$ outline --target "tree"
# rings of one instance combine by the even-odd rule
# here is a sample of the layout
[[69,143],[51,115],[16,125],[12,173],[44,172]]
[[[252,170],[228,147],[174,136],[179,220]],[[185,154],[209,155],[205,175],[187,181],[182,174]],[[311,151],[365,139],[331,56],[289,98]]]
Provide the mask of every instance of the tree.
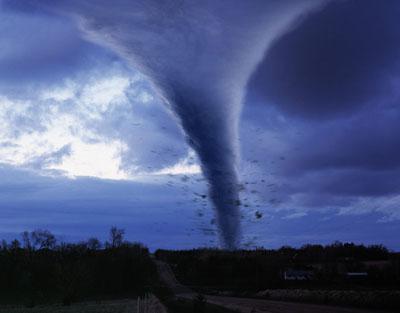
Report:
[[0,243],[1,250],[5,251],[6,250],[8,249],[8,244],[6,240],[2,239],[1,244]]
[[100,239],[94,238],[96,237],[92,237],[88,239],[87,243],[87,247],[91,250],[99,250],[101,248],[101,244],[99,240]]
[[21,246],[20,242],[16,239],[15,239],[11,242],[10,249],[12,250],[16,250],[20,248]]
[[31,236],[34,246],[39,248],[40,249],[51,249],[55,248],[56,244],[56,240],[55,236],[50,232],[51,231],[38,229],[39,230],[32,231]]
[[31,250],[32,249],[32,245],[30,235],[28,231],[24,231],[21,235],[23,244],[23,247],[28,250]]
[[121,247],[119,246],[121,246],[123,242],[123,238],[125,233],[124,229],[119,229],[115,226],[112,226],[110,230],[110,244],[111,248]]

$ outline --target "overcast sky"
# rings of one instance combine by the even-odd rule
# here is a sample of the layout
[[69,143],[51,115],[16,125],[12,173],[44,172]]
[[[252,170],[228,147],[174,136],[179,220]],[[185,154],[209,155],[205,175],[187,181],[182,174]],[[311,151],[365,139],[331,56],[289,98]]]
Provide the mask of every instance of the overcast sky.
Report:
[[[89,14],[74,1],[60,1],[60,8],[46,0],[1,0],[0,5],[0,237],[10,239],[29,229],[46,228],[65,240],[80,240],[94,235],[104,240],[111,225],[125,228],[128,239],[142,242],[152,248],[186,248],[218,245],[218,229],[207,188],[209,181],[201,175],[211,167],[201,162],[219,162],[220,148],[204,144],[204,138],[222,136],[219,129],[206,128],[210,132],[194,135],[203,140],[200,148],[191,142],[185,124],[172,111],[160,88],[174,76],[174,85],[189,87],[224,98],[212,85],[229,90],[229,96],[244,106],[211,104],[203,118],[217,114],[219,125],[235,123],[232,111],[239,115],[238,142],[240,158],[238,165],[241,205],[242,243],[244,247],[295,245],[310,243],[330,243],[336,240],[370,244],[383,244],[400,251],[398,232],[400,224],[400,61],[400,2],[396,0],[353,0],[321,1],[317,0],[289,1],[281,9],[270,1],[272,14],[260,15],[259,1],[222,1],[220,6],[209,0],[198,6],[189,1],[178,12],[174,5],[142,20],[135,36],[142,36],[142,29],[152,29],[159,23],[182,23],[172,31],[175,44],[144,41],[144,50],[137,54],[137,42],[131,42],[127,54],[125,34],[132,24],[127,23],[140,8],[141,1],[113,0],[113,12],[108,13],[104,0],[88,1],[97,8]],[[187,42],[199,45],[201,54],[197,59],[200,69],[193,69],[192,47]],[[147,66],[143,53],[150,59],[165,60],[161,67]],[[215,42],[214,32],[232,36],[221,45]],[[192,32],[190,28],[198,30],[198,24],[208,28],[203,32]],[[257,27],[241,16],[244,11],[252,22],[257,20]],[[226,64],[220,65],[214,54],[219,54]],[[119,19],[118,12],[128,12]],[[223,52],[228,48],[236,53]],[[265,44],[258,44],[265,36]]]

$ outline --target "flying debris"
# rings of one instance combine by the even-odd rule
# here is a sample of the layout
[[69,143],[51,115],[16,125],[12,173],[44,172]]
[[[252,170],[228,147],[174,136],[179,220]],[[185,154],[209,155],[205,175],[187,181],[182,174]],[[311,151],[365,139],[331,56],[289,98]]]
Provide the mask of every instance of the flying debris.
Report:
[[206,199],[207,197],[207,195],[205,194],[201,194],[194,192],[195,195],[202,198],[202,199]]
[[190,177],[186,175],[185,175],[181,177],[181,181],[184,182],[188,182],[190,179]]
[[216,234],[216,230],[211,228],[201,228],[199,229],[204,235],[209,236],[215,236]]

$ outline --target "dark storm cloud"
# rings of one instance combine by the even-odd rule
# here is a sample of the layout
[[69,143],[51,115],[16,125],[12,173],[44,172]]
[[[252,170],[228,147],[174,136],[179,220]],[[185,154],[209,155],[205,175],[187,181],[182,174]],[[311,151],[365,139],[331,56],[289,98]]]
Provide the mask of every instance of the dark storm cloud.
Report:
[[[263,158],[269,161],[261,165],[265,171],[273,172],[277,180],[281,182],[277,198],[283,202],[296,199],[290,204],[316,208],[328,205],[345,207],[354,202],[355,197],[393,196],[399,193],[398,171],[400,164],[399,120],[400,116],[398,87],[400,72],[400,24],[399,20],[400,6],[398,1],[349,1],[333,1],[319,11],[307,17],[288,33],[278,39],[269,51],[251,81],[246,118],[257,124],[260,129],[271,133],[264,142],[271,142],[270,151],[261,151],[267,156],[262,156],[260,149],[253,158]],[[276,145],[273,136],[277,137],[280,145]],[[280,156],[284,156],[284,162],[279,162]]]
[[[102,63],[110,63],[116,60],[116,55],[84,40],[80,37],[75,25],[68,19],[49,15],[30,6],[28,2],[13,1],[6,3],[11,5],[3,5],[0,22],[0,44],[2,48],[0,55],[0,75],[1,91],[5,92],[12,88],[16,89],[18,84],[23,89],[26,84],[52,84],[59,83],[67,76],[73,75],[79,71],[86,70]],[[14,10],[24,8],[23,13]]]
[[[397,109],[383,108],[375,108],[368,111],[354,112],[353,117],[337,119],[323,123],[302,121],[289,116],[285,117],[273,110],[268,110],[268,124],[263,123],[265,117],[261,112],[263,107],[247,105],[244,114],[246,127],[242,130],[241,136],[244,148],[242,151],[243,157],[248,162],[256,161],[257,168],[252,170],[260,176],[257,180],[259,190],[265,200],[267,208],[273,206],[272,199],[281,206],[303,207],[305,209],[316,209],[328,206],[343,207],[351,205],[356,197],[391,197],[400,193],[400,141],[398,136],[400,113]],[[256,180],[252,174],[246,180],[251,181]],[[255,122],[255,130],[250,127]],[[262,178],[265,182],[261,183]]]
[[400,191],[400,171],[359,171],[355,170],[353,171],[347,171],[344,173],[337,172],[330,177],[327,173],[318,179],[318,182],[314,182],[314,184],[310,184],[310,187],[314,186],[319,191],[335,195],[346,196],[377,196],[398,194]]
[[[314,193],[324,195],[318,198],[319,205],[324,200],[327,205],[333,199],[336,205],[337,200],[333,197],[339,197],[384,196],[388,196],[400,193],[400,185],[399,170],[379,171],[351,170],[334,170],[328,171],[320,171],[304,175],[298,178],[290,178],[285,185],[286,191],[290,193],[303,193],[311,195]],[[318,200],[313,195],[313,199]]]
[[359,169],[368,171],[393,170],[400,168],[400,139],[398,135],[400,128],[400,109],[387,109],[380,107],[356,113],[353,117],[322,124],[311,124],[306,127],[299,125],[303,135],[296,138],[291,138],[293,146],[307,147],[307,149],[291,150],[291,154],[290,159],[293,161],[287,169],[288,173],[296,174],[300,172],[330,169]]
[[[400,110],[391,103],[371,103],[367,109],[355,111],[351,116],[332,119],[322,122],[299,119],[270,107],[266,108],[262,105],[247,104],[244,113],[244,126],[241,136],[244,148],[242,152],[245,160],[256,160],[258,169],[253,169],[266,183],[258,184],[266,206],[271,208],[275,206],[283,208],[291,207],[306,211],[329,207],[353,209],[354,213],[360,209],[354,205],[360,201],[370,202],[371,197],[382,199],[365,210],[369,212],[384,205],[386,197],[396,197],[400,192],[399,170],[400,166],[400,141],[398,136],[399,130]],[[392,206],[390,212],[395,212],[398,207]],[[256,180],[250,176],[249,181]]]
[[[367,215],[350,216],[344,215],[339,215],[326,218],[326,215],[318,212],[313,212],[303,218],[289,219],[276,219],[262,230],[263,235],[260,244],[269,247],[274,247],[278,248],[285,244],[300,246],[308,243],[331,244],[335,239],[344,242],[353,242],[367,245],[372,244],[384,244],[393,249],[399,250],[400,244],[394,235],[400,225],[399,220],[391,225],[381,223],[377,224],[376,220],[382,215],[378,213]],[[378,232],[382,237],[377,238]]]
[[342,1],[333,1],[320,11],[306,18],[292,31],[278,39],[268,53],[251,81],[252,88],[265,103],[273,104],[287,112],[317,119],[351,111],[365,104],[390,96],[393,91],[393,79],[399,76],[400,36],[400,3],[396,0],[352,0]]

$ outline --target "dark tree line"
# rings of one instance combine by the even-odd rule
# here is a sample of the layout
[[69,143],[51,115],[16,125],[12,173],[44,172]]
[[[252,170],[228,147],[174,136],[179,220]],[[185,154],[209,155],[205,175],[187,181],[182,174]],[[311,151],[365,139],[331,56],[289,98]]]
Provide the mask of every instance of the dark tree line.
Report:
[[113,226],[110,231],[110,239],[103,244],[96,238],[91,238],[78,244],[58,242],[55,236],[47,230],[38,230],[22,233],[21,241],[16,239],[10,242],[2,241],[0,248],[0,303],[24,303],[29,306],[33,306],[39,303],[54,302],[61,302],[68,304],[74,301],[90,298],[107,297],[141,294],[157,278],[156,269],[150,258],[148,249],[139,243],[131,243],[123,240],[124,231]]
[[[231,251],[223,251],[215,249],[200,249],[181,251],[158,250],[155,255],[171,264],[179,279],[186,284],[205,290],[209,289],[234,290],[260,290],[272,288],[290,288],[294,287],[317,288],[383,288],[400,288],[400,254],[391,252],[385,247],[380,245],[368,246],[336,242],[328,246],[316,245],[306,245],[300,248],[285,247],[275,250],[264,249]],[[288,269],[308,271],[312,274],[312,279],[305,281],[286,281],[283,274]],[[368,276],[363,280],[352,281],[346,278],[346,272],[367,272]],[[383,260],[384,266],[374,266],[374,261],[381,264]]]

